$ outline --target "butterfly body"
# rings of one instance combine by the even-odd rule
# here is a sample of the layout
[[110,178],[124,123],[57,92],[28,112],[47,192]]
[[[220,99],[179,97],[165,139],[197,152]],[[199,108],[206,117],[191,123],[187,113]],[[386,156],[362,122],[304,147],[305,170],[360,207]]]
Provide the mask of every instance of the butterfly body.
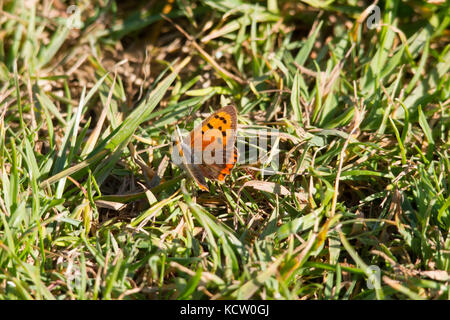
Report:
[[222,108],[213,113],[198,126],[187,136],[183,138],[179,135],[176,142],[177,150],[180,156],[182,166],[190,177],[195,181],[200,188],[205,191],[209,191],[205,178],[222,181],[231,171],[237,161],[238,155],[235,147],[237,124],[237,112],[234,106],[230,105]]

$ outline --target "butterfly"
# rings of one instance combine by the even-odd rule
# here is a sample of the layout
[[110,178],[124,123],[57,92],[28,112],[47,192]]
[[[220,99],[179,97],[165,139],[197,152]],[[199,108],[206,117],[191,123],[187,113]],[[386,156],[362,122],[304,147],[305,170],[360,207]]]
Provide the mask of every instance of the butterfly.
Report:
[[237,109],[232,105],[228,105],[216,111],[190,132],[184,139],[178,129],[174,150],[173,159],[178,157],[178,163],[196,183],[202,191],[209,191],[205,178],[215,180],[224,181],[225,177],[229,174],[236,163],[238,158],[237,148],[235,148],[237,124]]

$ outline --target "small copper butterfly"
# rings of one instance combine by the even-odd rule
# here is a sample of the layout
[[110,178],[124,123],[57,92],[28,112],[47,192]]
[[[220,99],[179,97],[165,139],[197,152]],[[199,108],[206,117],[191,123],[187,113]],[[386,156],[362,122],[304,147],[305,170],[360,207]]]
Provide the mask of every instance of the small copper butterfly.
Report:
[[176,157],[181,160],[181,165],[190,177],[194,180],[201,190],[209,191],[205,178],[222,181],[229,174],[236,163],[238,158],[237,148],[235,148],[237,124],[237,109],[232,105],[228,105],[216,111],[207,118],[198,126],[191,131],[186,137],[182,138],[179,130],[175,141],[176,147],[173,151],[178,153]]

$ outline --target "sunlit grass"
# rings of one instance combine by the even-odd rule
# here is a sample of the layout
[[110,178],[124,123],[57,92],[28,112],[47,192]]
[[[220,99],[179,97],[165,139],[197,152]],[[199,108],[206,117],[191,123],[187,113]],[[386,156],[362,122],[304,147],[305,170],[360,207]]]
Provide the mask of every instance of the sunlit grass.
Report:
[[[0,13],[0,299],[448,299],[450,263],[450,86],[449,3],[387,1],[379,4],[382,24],[373,29],[367,28],[365,7],[353,7],[350,1],[298,3],[294,1],[190,1],[161,2],[151,7],[138,1],[112,2],[106,8],[95,2],[78,2],[79,11],[66,11],[69,5],[28,1],[5,1]],[[190,131],[198,120],[230,102],[237,105],[240,137],[245,138],[261,130],[278,130],[268,149],[280,149],[274,175],[261,175],[265,159],[238,165],[224,183],[209,181],[210,193],[201,192],[170,159],[171,136],[177,126]],[[372,287],[366,283],[373,268],[379,268],[380,286]]]

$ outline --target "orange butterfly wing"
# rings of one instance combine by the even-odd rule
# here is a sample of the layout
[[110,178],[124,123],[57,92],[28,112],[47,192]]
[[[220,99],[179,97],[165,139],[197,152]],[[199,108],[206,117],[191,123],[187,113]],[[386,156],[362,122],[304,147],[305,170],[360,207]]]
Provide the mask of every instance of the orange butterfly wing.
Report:
[[[237,161],[238,157],[237,149],[235,148],[237,124],[237,109],[232,105],[228,105],[218,110],[206,119],[192,131],[190,135],[183,140],[184,144],[191,147],[192,153],[189,160],[184,165],[188,173],[196,182],[202,190],[208,191],[206,184],[205,177],[209,179],[217,179],[222,182],[229,173]],[[200,153],[204,154],[208,148],[213,150],[212,154],[214,157],[214,150],[219,150],[223,154],[219,155],[220,161],[211,162],[212,158],[204,159],[199,163],[195,163],[193,155]]]

